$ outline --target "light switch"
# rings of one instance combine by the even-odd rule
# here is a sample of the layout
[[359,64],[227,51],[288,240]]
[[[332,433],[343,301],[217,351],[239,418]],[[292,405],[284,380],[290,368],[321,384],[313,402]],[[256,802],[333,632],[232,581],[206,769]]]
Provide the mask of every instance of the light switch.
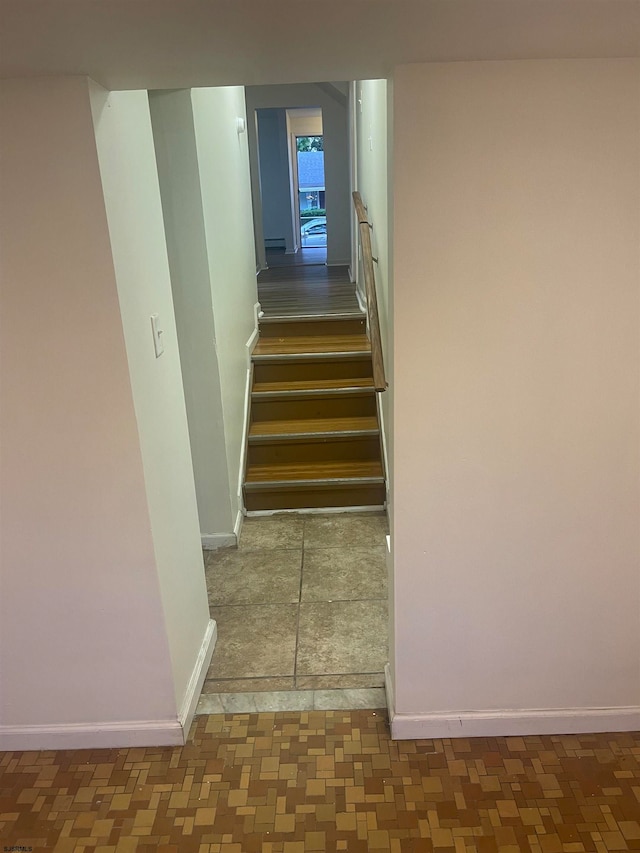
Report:
[[151,314],[151,320],[152,332],[156,358],[160,357],[164,351],[164,347],[162,338],[163,330],[159,328],[159,314]]

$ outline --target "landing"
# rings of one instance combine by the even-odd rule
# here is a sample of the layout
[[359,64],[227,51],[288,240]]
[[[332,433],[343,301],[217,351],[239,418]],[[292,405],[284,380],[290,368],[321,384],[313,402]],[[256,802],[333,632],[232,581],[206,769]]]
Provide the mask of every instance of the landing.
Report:
[[294,265],[287,267],[273,267],[261,272],[258,277],[258,297],[265,316],[287,316],[362,313],[358,304],[355,292],[355,284],[349,280],[348,267],[328,267],[322,263],[314,265]]
[[[383,667],[387,660],[386,516],[382,513],[355,514],[339,513],[323,515],[286,514],[245,519],[238,549],[207,553],[206,572],[211,613],[218,623],[218,641],[202,694],[222,694],[303,691],[303,696],[280,695],[272,697],[290,707],[301,699],[312,701],[311,691],[327,691],[380,688],[383,683]],[[348,708],[353,701],[373,701],[372,708],[385,703],[379,690],[371,694],[345,696]]]

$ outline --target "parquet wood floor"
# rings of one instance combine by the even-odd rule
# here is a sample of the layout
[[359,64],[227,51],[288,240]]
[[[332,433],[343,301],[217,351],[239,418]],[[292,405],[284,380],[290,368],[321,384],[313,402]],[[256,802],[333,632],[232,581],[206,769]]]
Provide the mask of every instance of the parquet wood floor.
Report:
[[0,761],[0,834],[5,850],[113,853],[310,853],[321,851],[417,853],[572,853],[640,850],[640,734],[610,734],[554,737],[490,738],[393,742],[389,739],[385,711],[346,711],[205,716],[196,719],[186,747],[18,753],[5,753]]

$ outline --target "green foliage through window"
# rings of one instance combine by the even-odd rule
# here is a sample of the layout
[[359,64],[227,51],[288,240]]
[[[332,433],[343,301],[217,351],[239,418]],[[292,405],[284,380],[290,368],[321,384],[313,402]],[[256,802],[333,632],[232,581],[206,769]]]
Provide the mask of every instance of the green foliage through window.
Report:
[[323,136],[304,136],[302,137],[297,137],[297,149],[299,152],[316,151],[323,151]]

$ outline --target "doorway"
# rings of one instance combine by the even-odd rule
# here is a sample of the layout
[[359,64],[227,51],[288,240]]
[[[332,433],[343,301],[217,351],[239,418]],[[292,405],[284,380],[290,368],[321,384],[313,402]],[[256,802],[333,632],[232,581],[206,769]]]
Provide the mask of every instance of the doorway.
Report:
[[327,248],[327,231],[324,166],[324,136],[295,135],[297,174],[296,192],[300,231],[300,248]]

